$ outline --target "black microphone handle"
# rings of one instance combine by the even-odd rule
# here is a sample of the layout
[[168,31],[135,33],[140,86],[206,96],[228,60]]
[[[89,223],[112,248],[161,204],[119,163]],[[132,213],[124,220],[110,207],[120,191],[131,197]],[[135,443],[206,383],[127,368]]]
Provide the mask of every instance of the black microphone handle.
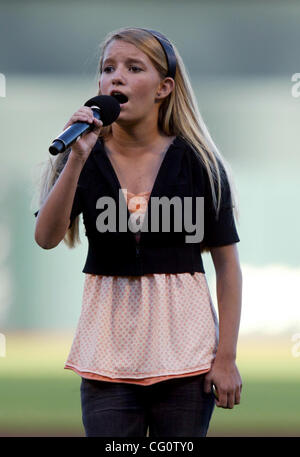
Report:
[[[78,137],[91,131],[94,129],[94,125],[84,122],[76,122],[70,126],[59,135],[53,142],[49,148],[50,154],[55,155],[63,152],[67,149],[76,141]],[[93,115],[96,119],[100,120],[100,109],[95,106],[92,107]]]

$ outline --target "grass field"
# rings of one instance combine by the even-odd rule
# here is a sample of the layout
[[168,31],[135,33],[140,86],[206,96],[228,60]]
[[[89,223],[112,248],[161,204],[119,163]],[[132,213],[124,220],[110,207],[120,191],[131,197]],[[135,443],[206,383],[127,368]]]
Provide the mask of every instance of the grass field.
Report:
[[[81,420],[80,397],[80,377],[71,371],[62,369],[72,342],[73,334],[34,332],[32,333],[6,333],[6,356],[0,358],[0,436],[85,436]],[[215,408],[207,436],[300,436],[300,358],[293,357],[291,350],[292,346],[290,335],[281,338],[270,337],[244,338],[239,339],[237,363],[243,380],[242,402],[231,410]]]

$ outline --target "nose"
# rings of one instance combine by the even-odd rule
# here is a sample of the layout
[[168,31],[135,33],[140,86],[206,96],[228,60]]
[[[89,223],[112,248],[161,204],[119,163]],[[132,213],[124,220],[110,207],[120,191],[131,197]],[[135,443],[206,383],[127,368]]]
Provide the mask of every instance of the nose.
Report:
[[117,84],[124,84],[125,82],[124,72],[122,68],[119,66],[118,66],[113,73],[112,78],[112,84],[116,85]]

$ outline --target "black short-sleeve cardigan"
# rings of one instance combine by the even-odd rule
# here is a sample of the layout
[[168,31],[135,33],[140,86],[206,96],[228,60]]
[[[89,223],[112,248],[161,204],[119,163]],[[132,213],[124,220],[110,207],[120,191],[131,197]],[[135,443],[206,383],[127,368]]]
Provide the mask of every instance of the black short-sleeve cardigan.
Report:
[[[231,195],[226,173],[221,172],[222,180],[221,204],[218,219],[213,207],[211,190],[206,169],[201,163],[190,145],[182,137],[177,136],[167,150],[157,175],[149,200],[145,217],[149,225],[142,224],[140,242],[137,242],[135,233],[129,229],[128,221],[130,216],[117,176],[100,139],[96,143],[84,165],[79,177],[70,216],[70,227],[77,216],[82,213],[88,244],[88,253],[82,272],[103,275],[140,276],[144,274],[198,272],[205,273],[200,250],[205,247],[214,247],[232,244],[240,241],[234,220]],[[162,217],[158,217],[158,231],[151,231],[151,216],[152,210],[150,202],[153,197],[161,198],[165,196],[170,199],[178,196],[182,204],[181,215],[182,223],[180,232],[174,225],[174,207],[170,204],[170,225],[167,229],[162,226]],[[196,232],[186,231],[184,220],[185,197],[190,197],[192,201],[192,222],[196,225],[196,197],[204,197],[204,236],[200,242],[186,242],[186,236],[194,236]],[[99,204],[101,197],[109,197],[112,204],[111,208],[115,207],[115,224],[104,232],[99,231],[99,218],[102,212],[107,210],[108,206]],[[119,210],[120,203],[124,209],[123,216],[127,217],[127,231],[122,231],[119,224],[121,216]],[[37,216],[38,212],[33,213]]]

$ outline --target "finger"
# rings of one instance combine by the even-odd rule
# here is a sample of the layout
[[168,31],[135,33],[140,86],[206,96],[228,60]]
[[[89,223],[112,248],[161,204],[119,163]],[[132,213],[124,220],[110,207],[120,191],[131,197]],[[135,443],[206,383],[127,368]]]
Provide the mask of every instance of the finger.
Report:
[[233,391],[227,393],[227,408],[232,409],[233,409],[235,401],[235,392]]
[[240,392],[241,394],[240,389],[238,386],[235,393],[235,404],[240,404]]
[[64,129],[76,122],[80,121],[82,122],[86,122],[92,124],[94,120],[94,117],[92,109],[89,107],[82,106],[78,111],[77,110],[69,120]]
[[83,113],[77,113],[69,120],[73,123],[79,121],[91,123],[93,123],[94,118],[93,114],[88,114],[90,113],[81,112]]
[[79,108],[73,115],[82,114],[90,115],[93,116],[93,112],[91,108],[89,107],[83,106]]
[[102,121],[98,120],[99,119],[94,118],[94,125],[93,123],[94,127],[93,132],[97,135],[99,135],[102,127],[103,125]]
[[218,389],[218,394],[219,398],[216,402],[216,406],[224,408],[227,408],[227,392],[223,390]]
[[204,379],[204,384],[203,388],[205,393],[207,394],[211,393],[212,389],[212,384],[211,380],[209,376],[205,376]]
[[93,118],[91,118],[84,114],[82,114],[80,115],[72,116],[72,117],[65,126],[64,129],[65,130],[70,126],[77,122],[85,122],[89,124],[92,124],[93,122]]
[[76,111],[78,112],[82,112],[93,113],[92,109],[90,107],[86,106],[82,106]]
[[89,119],[93,120],[94,119],[94,115],[93,110],[89,107],[83,107],[75,114],[79,114],[84,116],[85,118],[85,116]]
[[214,396],[215,399],[218,400],[219,400],[219,397],[217,389],[215,385],[213,383],[212,385],[212,392]]
[[94,118],[94,124],[97,126],[102,127],[103,126],[103,122],[102,121],[97,119],[98,118]]

